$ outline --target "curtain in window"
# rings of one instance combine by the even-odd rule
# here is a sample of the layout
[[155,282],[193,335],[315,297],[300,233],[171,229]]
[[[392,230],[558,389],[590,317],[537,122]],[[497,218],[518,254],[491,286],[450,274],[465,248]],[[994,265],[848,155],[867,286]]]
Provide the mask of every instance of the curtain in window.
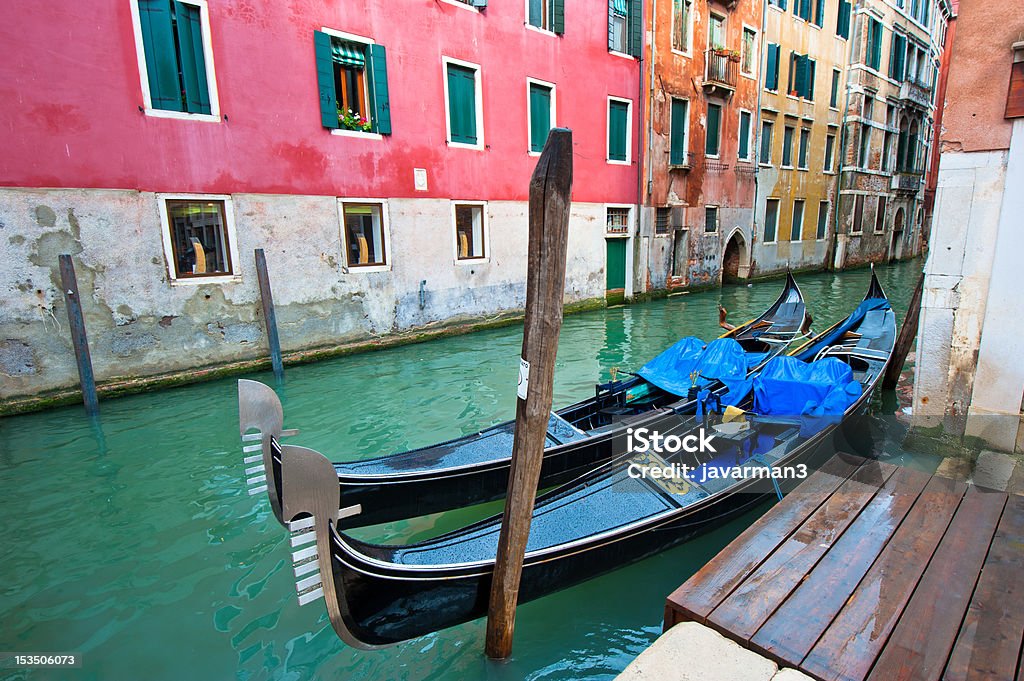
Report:
[[342,65],[359,69],[363,68],[365,64],[365,46],[346,41],[332,40],[332,58],[334,62]]
[[617,14],[624,17],[628,15],[627,0],[612,0],[612,3],[611,3],[613,11]]

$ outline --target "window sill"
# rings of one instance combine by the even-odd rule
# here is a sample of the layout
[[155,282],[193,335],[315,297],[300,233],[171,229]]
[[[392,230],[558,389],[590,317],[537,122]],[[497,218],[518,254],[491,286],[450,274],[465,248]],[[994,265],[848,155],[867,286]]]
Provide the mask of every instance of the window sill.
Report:
[[772,240],[774,241],[763,241],[762,244],[764,246],[773,245],[777,245],[778,241],[776,240]]
[[458,1],[459,0],[440,0],[446,4],[453,5],[473,12],[477,14],[481,14],[479,8],[474,7]]
[[447,141],[447,145],[449,148],[462,149],[474,150],[479,151],[484,151],[484,146],[482,143],[474,144],[449,141]]
[[332,135],[365,139],[370,140],[382,140],[383,136],[379,133],[365,132],[353,130],[337,128],[338,129],[331,129],[330,131]]
[[546,28],[538,27],[528,23],[524,23],[524,28],[530,31],[551,37],[556,38],[560,35]]
[[456,266],[471,266],[485,264],[489,263],[489,257],[482,257],[478,258],[458,258],[454,261]]
[[346,274],[369,273],[375,273],[391,271],[391,264],[385,264],[383,265],[368,265],[364,266],[356,265],[355,266],[349,265],[345,267],[344,271]]
[[679,56],[690,59],[692,58],[692,52],[688,51],[682,51],[672,48],[671,51],[673,55]]
[[626,239],[632,236],[629,232],[606,232],[605,236],[606,239],[615,238],[619,238]]
[[162,118],[182,120],[189,120],[216,123],[221,121],[219,114],[202,114],[182,112],[159,109],[147,108],[145,111],[145,115],[157,118]]
[[617,57],[626,59],[632,61],[636,61],[636,57],[627,53],[623,53],[618,51],[613,50],[609,50],[607,54]]
[[798,167],[797,170],[803,172],[808,172],[810,168],[806,167]]
[[775,167],[770,163],[759,163],[758,166],[762,168],[770,168]]
[[240,283],[244,280],[241,275],[220,275],[218,276],[203,276],[175,278],[170,281],[171,286],[192,286],[210,284],[217,284]]
[[528,150],[527,154],[531,157],[538,157],[543,153],[538,151]]
[[606,163],[612,165],[618,165],[627,166],[631,165],[631,161],[627,159],[628,160],[618,160],[606,159]]
[[756,75],[753,73],[745,73],[741,71],[740,75],[743,77],[753,81],[756,80]]
[[789,165],[782,165],[781,164],[780,169],[793,170],[794,168],[793,166]]

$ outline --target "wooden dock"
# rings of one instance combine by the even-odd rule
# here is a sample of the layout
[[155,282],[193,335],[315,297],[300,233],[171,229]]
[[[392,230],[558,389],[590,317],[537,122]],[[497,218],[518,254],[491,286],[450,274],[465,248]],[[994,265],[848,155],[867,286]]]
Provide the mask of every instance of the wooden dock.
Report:
[[994,491],[884,463],[838,454],[749,528],[668,598],[664,627],[691,620],[712,627],[734,641],[779,663],[821,680],[889,681],[926,679],[1024,681],[1024,663],[1021,658],[1024,635],[1024,496]]

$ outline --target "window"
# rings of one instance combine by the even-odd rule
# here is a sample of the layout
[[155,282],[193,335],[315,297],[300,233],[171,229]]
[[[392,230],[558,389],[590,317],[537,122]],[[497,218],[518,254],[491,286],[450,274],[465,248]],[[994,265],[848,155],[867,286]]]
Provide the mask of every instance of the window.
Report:
[[815,62],[806,55],[801,55],[791,52],[790,59],[788,94],[801,97],[813,102],[815,73]]
[[768,5],[776,7],[784,11],[787,9],[787,0],[768,0]]
[[841,75],[839,69],[833,69],[830,96],[830,107],[833,109],[838,109],[838,104],[839,86]]
[[867,23],[867,30],[866,63],[869,68],[879,71],[881,63],[881,52],[883,29],[881,22],[870,16]]
[[443,58],[445,74],[446,119],[449,145],[483,149],[483,136],[478,122],[482,117],[482,102],[479,84],[480,76],[480,66]]
[[608,103],[608,132],[607,161],[615,163],[628,163],[630,155],[631,127],[630,123],[631,111],[631,101],[609,98]]
[[853,224],[851,228],[851,234],[858,235],[862,233],[864,195],[856,195],[854,198],[854,205]]
[[709,102],[707,105],[707,121],[706,134],[705,153],[707,156],[717,158],[720,152],[721,130],[721,119],[722,105]]
[[670,138],[670,166],[688,166],[688,126],[689,120],[688,111],[689,101],[684,99],[672,98],[671,103]]
[[759,157],[761,165],[771,166],[771,156],[773,137],[773,130],[774,124],[770,121],[763,121],[762,124],[760,146],[760,153]]
[[745,161],[752,161],[752,142],[751,144],[752,118],[751,113],[746,111],[739,111],[739,129],[738,152],[738,159]]
[[529,150],[537,154],[542,151],[546,142],[549,132],[555,125],[555,92],[553,84],[528,79],[528,108]]
[[883,196],[878,196],[877,200],[876,217],[874,231],[877,235],[885,232],[885,225],[887,202],[887,198]]
[[820,201],[817,223],[816,238],[818,240],[822,240],[826,238],[827,230],[827,220],[830,203],[827,201]]
[[764,232],[764,243],[771,243],[776,241],[780,199],[776,198],[768,198],[766,201],[766,208]]
[[765,75],[765,89],[771,91],[778,91],[779,76],[780,46],[777,44],[768,44],[767,49],[767,63]]
[[712,49],[725,48],[726,44],[726,40],[725,17],[711,12],[709,22],[708,44]]
[[801,128],[800,132],[798,152],[798,168],[802,170],[808,170],[808,156],[810,133],[810,129],[806,128]]
[[237,254],[230,197],[225,196],[175,195],[159,196],[165,253],[171,278],[178,281],[191,279],[209,282],[211,277],[232,277],[237,271]]
[[668,234],[670,230],[670,215],[671,211],[669,207],[656,207],[655,224],[655,234]]
[[743,37],[741,55],[740,70],[744,75],[753,76],[755,69],[755,63],[757,56],[755,47],[756,41],[756,33],[752,28],[743,27]]
[[385,48],[366,39],[326,30],[314,32],[314,40],[322,125],[326,128],[364,133],[391,134],[391,124]]
[[219,120],[207,7],[205,2],[183,2],[176,0],[137,0],[132,6],[144,102],[147,114],[159,116],[200,117],[204,120]]
[[836,138],[835,134],[829,133],[826,137],[823,171],[827,173],[833,172],[835,140]]
[[608,47],[610,51],[639,57],[642,51],[643,29],[643,20],[641,12],[641,0],[609,0],[608,21]]
[[673,0],[672,21],[672,49],[683,53],[690,54],[692,35],[692,10],[693,0]]
[[782,161],[781,166],[785,168],[792,168],[792,152],[794,132],[794,127],[786,125],[784,129],[784,135],[782,157]]
[[838,10],[836,35],[844,39],[848,39],[850,35],[851,11],[851,5],[849,0],[839,0],[838,5]]
[[823,26],[824,20],[825,4],[826,4],[825,0],[815,0],[815,9],[814,13],[813,24],[819,27],[819,28]]
[[527,0],[528,24],[534,27],[560,34],[564,33],[564,0]]
[[902,82],[905,76],[906,55],[907,49],[907,41],[906,36],[894,32],[892,37],[889,68],[889,76],[897,81]]
[[630,230],[630,217],[631,209],[628,207],[607,207],[606,211],[606,231],[610,234],[628,234]]
[[812,14],[812,0],[794,0],[794,7],[793,7],[795,16],[803,19],[806,21],[810,21]]
[[361,268],[387,265],[387,248],[385,230],[384,205],[379,202],[340,200],[341,206],[346,263],[349,268]]
[[704,231],[707,233],[716,232],[718,228],[718,206],[706,206],[705,211],[705,224]]
[[882,157],[880,169],[884,172],[889,172],[892,168],[892,153],[891,155],[894,134],[891,130],[897,126],[896,117],[896,107],[888,103],[886,117],[886,129],[883,136],[883,140]]
[[805,201],[801,199],[794,200],[790,240],[793,241],[800,241],[802,238],[802,233]]
[[453,209],[455,228],[455,236],[456,260],[481,260],[487,257],[486,215],[485,210],[486,204],[481,202],[469,202],[465,203],[453,203]]
[[858,156],[858,167],[864,169],[868,168],[872,129],[870,125],[866,123],[862,123],[860,133],[860,142]]

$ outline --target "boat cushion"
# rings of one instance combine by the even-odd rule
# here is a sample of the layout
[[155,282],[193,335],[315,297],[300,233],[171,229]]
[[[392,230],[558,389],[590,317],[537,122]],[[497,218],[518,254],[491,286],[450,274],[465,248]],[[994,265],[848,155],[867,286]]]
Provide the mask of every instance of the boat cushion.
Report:
[[827,358],[808,363],[791,356],[780,356],[769,361],[760,375],[754,378],[755,411],[760,414],[796,416],[803,415],[841,415],[861,395],[861,386],[853,377],[851,367],[836,358]]

